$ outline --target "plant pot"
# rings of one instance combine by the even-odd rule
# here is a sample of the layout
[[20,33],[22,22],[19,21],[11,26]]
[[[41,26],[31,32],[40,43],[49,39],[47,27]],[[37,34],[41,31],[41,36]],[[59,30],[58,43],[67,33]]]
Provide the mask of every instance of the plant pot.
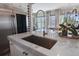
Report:
[[76,36],[72,35],[72,38],[75,39],[79,39],[79,35]]
[[62,30],[62,36],[67,36],[67,30]]

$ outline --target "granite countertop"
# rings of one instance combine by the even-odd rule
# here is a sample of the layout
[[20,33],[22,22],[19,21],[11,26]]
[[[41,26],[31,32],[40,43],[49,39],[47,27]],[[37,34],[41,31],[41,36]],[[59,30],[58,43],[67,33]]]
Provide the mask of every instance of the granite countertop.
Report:
[[31,35],[35,35],[43,37],[42,34],[42,32],[31,32],[33,33],[28,32],[26,33],[24,33],[12,35],[8,36],[9,40],[11,40],[19,42],[19,43],[29,47],[45,55],[50,56],[79,56],[79,40],[77,39],[78,40],[72,39],[62,38],[57,35],[55,34],[57,33],[50,33],[44,37],[49,38],[50,38],[54,40],[57,40],[57,42],[51,49],[47,49],[34,44],[23,40],[20,38],[23,38]]

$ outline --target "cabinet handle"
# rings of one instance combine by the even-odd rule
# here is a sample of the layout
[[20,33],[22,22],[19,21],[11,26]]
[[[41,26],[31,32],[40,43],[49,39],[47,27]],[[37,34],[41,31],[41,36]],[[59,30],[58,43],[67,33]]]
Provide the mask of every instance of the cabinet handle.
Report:
[[28,53],[24,52],[23,53],[24,55],[28,55]]

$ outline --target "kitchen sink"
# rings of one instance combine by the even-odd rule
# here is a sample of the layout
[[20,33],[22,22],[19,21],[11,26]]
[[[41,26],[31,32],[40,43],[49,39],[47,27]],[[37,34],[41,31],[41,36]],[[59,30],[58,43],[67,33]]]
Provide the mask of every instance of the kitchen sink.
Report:
[[43,37],[45,38],[41,37],[39,37],[34,35],[30,35],[30,36],[22,38],[24,40],[32,43],[40,46],[45,48],[50,49],[54,46],[57,41],[58,40],[55,40],[47,38]]

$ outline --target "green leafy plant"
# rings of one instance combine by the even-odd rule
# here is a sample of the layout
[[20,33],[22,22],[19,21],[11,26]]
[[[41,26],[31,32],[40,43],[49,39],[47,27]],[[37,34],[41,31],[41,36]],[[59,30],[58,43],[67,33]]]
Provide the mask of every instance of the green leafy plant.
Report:
[[58,30],[62,30],[61,36],[62,35],[63,36],[67,36],[67,27],[65,25],[61,24],[59,25],[62,27]]
[[70,28],[66,28],[70,31],[71,31],[74,36],[77,36],[78,34],[76,30],[74,25],[71,25]]
[[62,36],[67,36],[68,31],[70,31],[71,32],[73,36],[77,36],[78,34],[76,30],[74,25],[75,23],[75,21],[69,17],[68,19],[68,17],[64,17],[64,20],[62,24],[59,24],[60,28],[61,26],[60,30],[62,30],[62,34],[61,32]]
[[74,25],[68,24],[69,25],[60,24],[60,28],[61,26],[60,30],[62,30],[62,36],[67,36],[68,31],[71,31],[72,33],[72,35],[77,36],[78,34],[76,30]]

